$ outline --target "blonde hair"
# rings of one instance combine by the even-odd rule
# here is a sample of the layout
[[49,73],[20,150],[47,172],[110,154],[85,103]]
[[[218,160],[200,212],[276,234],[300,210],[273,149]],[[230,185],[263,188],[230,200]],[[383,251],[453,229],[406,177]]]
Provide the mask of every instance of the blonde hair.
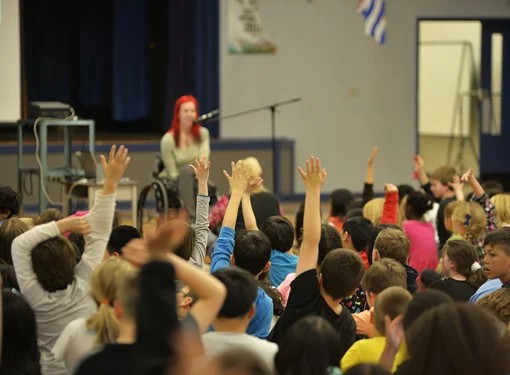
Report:
[[395,286],[405,288],[407,287],[407,273],[403,265],[393,259],[388,258],[384,258],[372,264],[365,273],[361,282],[363,290],[367,293],[373,293],[378,294],[387,288]]
[[190,259],[194,249],[196,240],[195,235],[195,231],[193,227],[187,222],[185,222],[186,228],[186,233],[182,241],[179,246],[175,249],[174,253],[178,256],[187,261]]
[[485,234],[487,223],[487,219],[483,208],[478,203],[472,202],[462,202],[454,209],[452,216],[452,221],[457,222],[466,227],[466,231],[463,238],[468,242],[471,243]]
[[[262,177],[263,173],[262,168],[258,160],[254,157],[248,157],[243,160],[243,162],[247,167],[249,174],[250,174],[254,177]],[[267,189],[263,184],[253,191],[254,194],[267,191]]]
[[1,225],[0,228],[0,259],[4,261],[9,265],[13,265],[11,250],[12,243],[16,237],[24,233],[29,230],[29,227],[24,222],[24,221],[18,218],[13,218],[5,220]]
[[117,290],[119,285],[129,273],[133,271],[133,267],[126,261],[116,257],[111,257],[99,265],[92,274],[91,279],[90,292],[92,297],[98,305],[98,309],[96,314],[88,318],[86,325],[88,330],[96,332],[96,344],[101,345],[114,342],[117,338],[119,331],[118,322],[115,315],[113,307],[113,303],[116,298]]
[[393,286],[384,290],[379,294],[377,296],[374,307],[374,326],[378,333],[384,335],[385,331],[385,316],[389,316],[391,320],[392,320],[405,313],[409,304],[413,297],[406,289],[398,286]]
[[497,194],[493,196],[490,200],[493,205],[494,205],[495,209],[495,214],[497,221],[498,227],[510,226],[510,194]]
[[131,319],[136,321],[140,292],[140,280],[139,273],[135,268],[133,271],[126,274],[124,278],[120,281],[116,295],[118,301],[122,308],[123,314],[123,318]]
[[[374,226],[379,225],[383,215],[384,206],[385,198],[375,198],[366,203],[363,209],[363,216],[371,221]],[[400,210],[397,210],[397,225],[401,226],[401,214]]]
[[467,202],[463,201],[456,200],[454,201],[449,203],[445,206],[444,213],[444,218],[447,219],[451,219],[454,212],[456,208],[460,206],[462,204]]

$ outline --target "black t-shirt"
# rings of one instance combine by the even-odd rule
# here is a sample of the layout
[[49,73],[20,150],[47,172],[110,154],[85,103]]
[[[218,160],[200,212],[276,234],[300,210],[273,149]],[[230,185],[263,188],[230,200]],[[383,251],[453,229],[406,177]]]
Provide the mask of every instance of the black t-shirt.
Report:
[[430,289],[440,290],[449,295],[454,301],[463,302],[468,302],[470,298],[474,295],[477,289],[465,281],[461,281],[450,278],[446,278],[434,282],[430,285]]
[[99,351],[85,358],[76,369],[75,375],[93,375],[136,374],[140,372],[137,369],[137,362],[135,354],[135,344],[107,344]]
[[[280,203],[276,197],[272,194],[268,192],[259,192],[261,193],[252,194],[250,197],[251,202],[255,218],[256,218],[257,226],[260,228],[263,222],[267,219],[272,216],[280,216]],[[243,215],[242,210],[242,206],[240,205],[236,222],[236,231],[246,229]]]
[[268,340],[280,344],[285,334],[291,327],[295,323],[302,318],[312,315],[320,316],[329,322],[335,329],[339,333],[341,345],[341,352],[339,355],[339,362],[345,353],[354,343],[356,339],[356,326],[351,314],[345,307],[339,315],[331,309],[322,296],[320,292],[316,269],[312,269],[301,274],[291,283],[291,289],[286,308],[282,315],[269,335]]

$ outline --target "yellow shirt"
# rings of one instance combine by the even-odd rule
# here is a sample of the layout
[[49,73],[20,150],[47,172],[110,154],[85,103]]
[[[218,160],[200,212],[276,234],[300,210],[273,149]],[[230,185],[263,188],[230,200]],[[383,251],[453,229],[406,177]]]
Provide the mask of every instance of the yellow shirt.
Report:
[[[357,341],[345,354],[341,361],[340,368],[344,373],[351,368],[359,364],[378,364],[386,343],[386,337],[378,336],[373,338]],[[395,372],[397,368],[407,357],[407,352],[404,342],[395,357],[395,360],[392,372]]]

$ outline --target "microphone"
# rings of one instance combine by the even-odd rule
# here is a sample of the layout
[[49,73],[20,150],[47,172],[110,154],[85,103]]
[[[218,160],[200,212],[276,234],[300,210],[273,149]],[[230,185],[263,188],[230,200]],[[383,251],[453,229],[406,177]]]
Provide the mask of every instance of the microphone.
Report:
[[210,112],[203,115],[202,115],[192,122],[195,124],[200,123],[200,122],[210,120],[219,117],[220,113],[220,110],[218,109],[215,110]]

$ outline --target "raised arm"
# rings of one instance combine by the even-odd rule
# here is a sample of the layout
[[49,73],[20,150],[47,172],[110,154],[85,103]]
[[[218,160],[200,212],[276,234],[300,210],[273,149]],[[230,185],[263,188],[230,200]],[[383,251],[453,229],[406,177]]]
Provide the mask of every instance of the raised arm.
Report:
[[260,178],[256,178],[249,182],[251,183],[248,186],[248,187],[243,195],[242,202],[242,211],[246,229],[249,230],[259,230],[253,210],[250,197],[254,190],[262,184],[263,180]]
[[453,182],[449,182],[448,185],[454,190],[455,194],[456,200],[460,201],[464,201],[465,197],[463,189],[465,181],[461,180],[458,175],[454,175],[453,178]]
[[112,228],[113,218],[115,213],[116,195],[118,184],[123,175],[126,168],[130,161],[128,154],[128,149],[121,145],[117,151],[116,146],[112,146],[109,156],[108,161],[101,154],[101,162],[105,176],[105,180],[103,190],[96,193],[94,205],[87,215],[84,216],[90,226],[90,233],[84,235],[85,243],[85,249],[80,262],[77,266],[77,275],[83,279],[89,278],[94,268],[102,262]]
[[378,147],[376,146],[372,149],[372,153],[368,161],[368,163],[365,180],[362,198],[363,202],[363,205],[374,198],[374,192],[373,188],[374,180],[374,162],[378,151]]
[[176,179],[179,175],[179,170],[178,170],[175,158],[175,152],[176,146],[174,138],[172,133],[166,133],[162,138],[160,144],[160,151],[163,162],[167,173],[167,177],[172,179]]
[[299,166],[298,170],[303,180],[306,190],[305,207],[303,227],[303,240],[296,271],[296,277],[302,273],[312,269],[316,269],[318,260],[318,247],[320,239],[321,228],[320,205],[320,194],[321,188],[325,181],[327,175],[325,169],[321,169],[320,158],[315,159],[312,155],[309,161],[306,161],[306,173]]
[[234,244],[235,224],[240,203],[243,195],[247,188],[251,178],[248,174],[246,166],[240,161],[236,164],[231,162],[232,173],[231,177],[224,169],[223,173],[229,182],[231,192],[231,196],[224,216],[222,229],[215,245],[215,250],[212,256],[210,271],[212,273],[217,270],[231,265],[230,258],[233,252]]
[[385,199],[383,209],[383,213],[379,224],[397,224],[398,220],[398,190],[396,186],[391,184],[385,184],[384,189],[385,195]]
[[190,165],[198,181],[198,192],[196,206],[196,220],[194,225],[195,243],[190,259],[190,263],[200,267],[203,267],[204,260],[206,252],[208,234],[209,232],[209,223],[208,219],[210,199],[208,193],[208,183],[210,164],[205,155],[202,155],[201,159],[195,158],[195,165]]
[[491,232],[497,229],[497,221],[495,213],[495,208],[490,199],[483,188],[479,182],[473,174],[472,169],[470,169],[462,176],[461,180],[464,182],[468,182],[470,186],[473,191],[474,195],[471,200],[481,205],[484,210],[487,220],[486,231]]
[[176,274],[176,278],[188,286],[193,293],[198,297],[198,301],[192,306],[190,313],[193,317],[198,325],[202,334],[212,325],[225,299],[226,293],[226,288],[219,280],[194,266],[189,264],[174,254],[169,254],[169,260],[173,264]]

